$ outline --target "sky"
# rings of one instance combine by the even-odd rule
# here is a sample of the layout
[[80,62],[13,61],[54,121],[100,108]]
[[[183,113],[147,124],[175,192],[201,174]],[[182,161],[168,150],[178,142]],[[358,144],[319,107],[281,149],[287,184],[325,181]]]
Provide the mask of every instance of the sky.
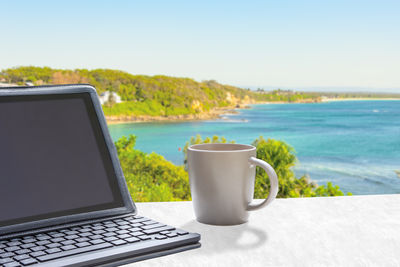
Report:
[[74,69],[79,68],[107,68],[123,70],[133,74],[153,75],[158,74],[193,78],[198,81],[214,79],[222,83],[251,88],[286,88],[319,91],[355,91],[400,92],[400,1],[284,1],[210,1],[206,0],[190,1],[123,1],[119,0],[107,1],[64,1],[4,1],[0,0],[0,69],[27,65]]

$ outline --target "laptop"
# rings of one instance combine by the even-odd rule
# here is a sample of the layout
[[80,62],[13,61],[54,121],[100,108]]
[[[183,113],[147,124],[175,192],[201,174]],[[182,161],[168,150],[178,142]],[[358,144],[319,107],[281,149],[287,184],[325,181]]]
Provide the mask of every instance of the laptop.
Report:
[[129,194],[114,144],[110,136],[95,88],[89,85],[64,85],[60,86],[18,87],[0,89],[0,266],[116,266],[200,247],[200,234],[193,233],[140,216]]

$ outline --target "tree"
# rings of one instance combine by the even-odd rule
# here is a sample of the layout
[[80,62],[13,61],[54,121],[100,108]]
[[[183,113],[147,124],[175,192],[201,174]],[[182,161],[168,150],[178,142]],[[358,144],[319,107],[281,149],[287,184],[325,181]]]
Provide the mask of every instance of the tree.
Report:
[[[261,159],[269,163],[275,170],[278,176],[279,184],[279,191],[277,197],[283,198],[292,197],[305,197],[328,196],[343,196],[343,193],[338,186],[333,186],[331,182],[324,186],[319,186],[314,182],[311,181],[308,176],[303,176],[297,179],[291,168],[296,164],[297,160],[292,147],[282,141],[270,139],[266,140],[261,136],[252,143],[257,149],[257,158]],[[265,198],[269,191],[270,182],[265,171],[258,167],[256,170],[255,193],[254,191],[255,198]]]
[[109,95],[107,101],[105,104],[107,107],[112,107],[116,104],[116,100],[115,93],[111,91],[110,90]]
[[190,192],[188,175],[182,166],[177,166],[166,160],[161,156],[155,153],[148,154],[134,148],[136,142],[136,138],[133,134],[128,137],[122,137],[115,143],[117,151],[127,184],[129,190],[134,200],[139,202],[148,201],[169,201],[190,200]]

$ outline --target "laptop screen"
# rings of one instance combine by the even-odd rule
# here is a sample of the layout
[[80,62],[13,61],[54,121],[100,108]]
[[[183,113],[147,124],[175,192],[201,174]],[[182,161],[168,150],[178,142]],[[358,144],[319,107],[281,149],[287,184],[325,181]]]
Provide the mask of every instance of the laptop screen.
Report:
[[114,169],[89,93],[73,94],[20,96],[8,96],[0,97],[0,226],[4,226],[38,220],[80,213],[102,210],[124,206]]

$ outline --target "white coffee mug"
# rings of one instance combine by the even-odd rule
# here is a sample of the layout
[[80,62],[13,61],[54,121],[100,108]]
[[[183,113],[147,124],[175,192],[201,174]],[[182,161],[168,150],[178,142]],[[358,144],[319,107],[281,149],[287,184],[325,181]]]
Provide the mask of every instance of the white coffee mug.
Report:
[[[268,205],[275,199],[278,192],[278,178],[273,168],[266,162],[256,158],[256,148],[250,145],[234,144],[199,144],[188,147],[188,167],[191,193],[195,214],[199,222],[216,225],[233,225],[247,222],[249,216],[248,212],[259,209]],[[270,182],[270,191],[268,197],[259,204],[252,203],[254,190],[256,165],[262,168],[267,172]]]

